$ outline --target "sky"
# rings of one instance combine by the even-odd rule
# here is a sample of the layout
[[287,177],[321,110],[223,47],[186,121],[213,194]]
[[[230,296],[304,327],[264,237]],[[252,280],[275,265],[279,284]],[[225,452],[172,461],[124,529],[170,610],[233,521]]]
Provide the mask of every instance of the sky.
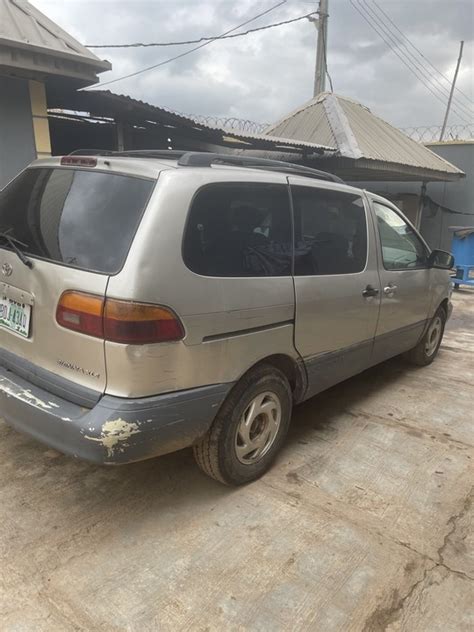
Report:
[[[402,127],[442,125],[450,84],[433,69],[432,64],[448,78],[453,77],[461,39],[466,41],[457,86],[464,94],[456,94],[448,124],[473,123],[472,104],[474,96],[474,0],[329,0],[328,39],[328,69],[335,93],[355,99],[395,126]],[[312,97],[317,29],[306,19],[295,23],[229,40],[218,41],[162,67],[107,86],[111,91],[184,113],[242,118],[264,123],[274,122]],[[220,34],[277,4],[278,0],[31,0],[35,6],[84,44],[179,41]],[[167,59],[192,47],[183,45],[163,48],[92,49],[98,56],[110,60],[113,70],[101,75],[102,83]],[[287,0],[283,5],[248,25],[243,30],[257,27],[303,15],[317,9],[318,3],[304,0]],[[382,24],[391,31],[384,36],[390,47],[361,15],[361,10],[380,31]],[[413,75],[400,58],[418,74]],[[409,41],[419,50],[423,57],[412,47]]]

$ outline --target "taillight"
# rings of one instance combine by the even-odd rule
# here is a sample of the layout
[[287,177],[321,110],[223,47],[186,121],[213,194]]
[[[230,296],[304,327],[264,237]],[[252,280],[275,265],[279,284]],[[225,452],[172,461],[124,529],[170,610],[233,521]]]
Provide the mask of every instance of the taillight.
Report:
[[181,340],[184,336],[184,330],[181,322],[173,311],[165,307],[142,303],[101,298],[93,295],[72,291],[67,291],[61,296],[57,310],[57,322],[63,327],[111,341],[128,344],[145,344]]
[[108,340],[122,343],[135,344],[143,344],[179,340],[184,337],[184,331],[181,323],[177,316],[170,310],[164,307],[147,304],[107,299],[105,304],[104,319],[104,337]]

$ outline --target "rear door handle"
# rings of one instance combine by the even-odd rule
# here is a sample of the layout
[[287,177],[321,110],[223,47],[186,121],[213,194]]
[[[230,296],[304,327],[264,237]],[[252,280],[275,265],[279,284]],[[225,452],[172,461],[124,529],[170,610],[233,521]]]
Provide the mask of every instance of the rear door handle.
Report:
[[383,289],[384,294],[389,296],[394,294],[397,290],[397,286],[391,283],[389,283],[388,286],[384,287],[384,291]]
[[377,296],[379,293],[379,289],[375,288],[371,285],[370,284],[366,286],[366,287],[362,292],[362,294],[364,298],[373,297]]

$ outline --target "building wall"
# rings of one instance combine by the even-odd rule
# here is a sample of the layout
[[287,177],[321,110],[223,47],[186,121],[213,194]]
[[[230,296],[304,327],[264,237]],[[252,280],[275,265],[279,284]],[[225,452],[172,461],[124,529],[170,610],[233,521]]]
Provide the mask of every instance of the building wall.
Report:
[[37,157],[44,157],[51,154],[44,83],[5,76],[0,76],[0,189],[4,186],[19,172]]
[[466,177],[456,182],[434,183],[429,183],[428,187],[430,192],[430,196],[434,198],[442,205],[469,215],[473,215],[474,221],[474,140],[467,141],[435,143],[426,146],[432,151],[464,171]]
[[461,169],[465,172],[466,177],[456,182],[428,183],[427,188],[427,193],[434,202],[439,205],[425,204],[423,211],[421,225],[421,231],[431,246],[450,251],[452,241],[453,227],[466,226],[474,226],[474,142],[437,143],[430,145],[429,149],[436,153]]
[[33,126],[29,88],[29,82],[25,80],[0,76],[0,188],[6,184],[21,170],[36,157],[36,147]]
[[[474,141],[455,141],[451,142],[435,143],[428,146],[431,150],[463,170],[467,177],[454,182],[429,182],[426,186],[426,195],[431,199],[425,201],[417,223],[423,236],[431,247],[447,250],[451,250],[452,234],[452,227],[467,226],[474,226]],[[404,199],[412,198],[411,208],[418,204],[421,191],[421,182],[363,182],[356,185],[386,196],[393,200],[406,213],[410,220],[414,221],[413,213],[404,208],[403,203]]]

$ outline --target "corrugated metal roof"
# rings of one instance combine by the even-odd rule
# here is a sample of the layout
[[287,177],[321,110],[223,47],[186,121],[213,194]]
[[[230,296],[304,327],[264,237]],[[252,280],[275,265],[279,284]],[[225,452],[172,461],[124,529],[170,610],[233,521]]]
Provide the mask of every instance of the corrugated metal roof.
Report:
[[97,71],[109,70],[112,65],[108,62],[100,59],[94,54],[28,2],[24,0],[0,0],[0,45],[40,52],[54,57],[74,60],[83,64],[91,65]]
[[408,137],[400,131],[370,112],[368,108],[359,103],[347,98],[328,93],[324,93],[312,99],[276,123],[265,130],[265,134],[282,136],[338,147],[338,156],[356,161],[362,159],[370,166],[370,161],[374,161],[374,168],[380,169],[381,163],[385,165],[384,169],[396,171],[396,164],[404,168],[399,171],[406,173],[408,167],[413,168],[413,174],[427,179],[431,174],[437,178],[443,174],[458,177],[463,175],[462,171],[427,148]]
[[222,128],[212,128],[206,125],[202,126],[210,129],[222,131],[225,136],[229,136],[240,140],[252,142],[254,141],[258,141],[262,143],[270,143],[277,148],[280,147],[292,147],[300,149],[321,150],[331,152],[335,152],[337,148],[316,143],[308,142],[303,140],[299,140],[277,136],[270,136],[266,134],[244,133],[237,132],[233,130],[230,131]]
[[260,141],[268,145],[290,147],[333,152],[337,150],[335,145],[330,146],[323,143],[318,143],[303,139],[295,139],[290,136],[274,135],[270,137],[266,133],[259,134],[247,132],[243,133],[199,122],[191,117],[169,110],[160,106],[156,106],[140,100],[134,99],[130,96],[119,94],[115,94],[108,90],[93,89],[85,92],[88,94],[97,94],[102,95],[106,98],[118,100],[125,102],[130,105],[148,109],[154,115],[158,114],[170,116],[180,123],[190,125],[194,127],[206,129],[221,133],[225,136],[239,140],[251,142]]
[[108,90],[91,89],[74,93],[64,92],[50,98],[49,107],[80,111],[92,112],[96,115],[107,116],[114,118],[121,114],[128,118],[138,118],[154,120],[170,126],[180,126],[210,132],[219,140],[223,140],[230,146],[233,141],[240,144],[247,144],[251,147],[268,148],[285,148],[319,153],[326,152],[335,152],[336,148],[308,141],[263,134],[243,133],[218,127],[214,127],[197,121],[190,117],[173,111],[138,100],[126,95],[116,94]]

